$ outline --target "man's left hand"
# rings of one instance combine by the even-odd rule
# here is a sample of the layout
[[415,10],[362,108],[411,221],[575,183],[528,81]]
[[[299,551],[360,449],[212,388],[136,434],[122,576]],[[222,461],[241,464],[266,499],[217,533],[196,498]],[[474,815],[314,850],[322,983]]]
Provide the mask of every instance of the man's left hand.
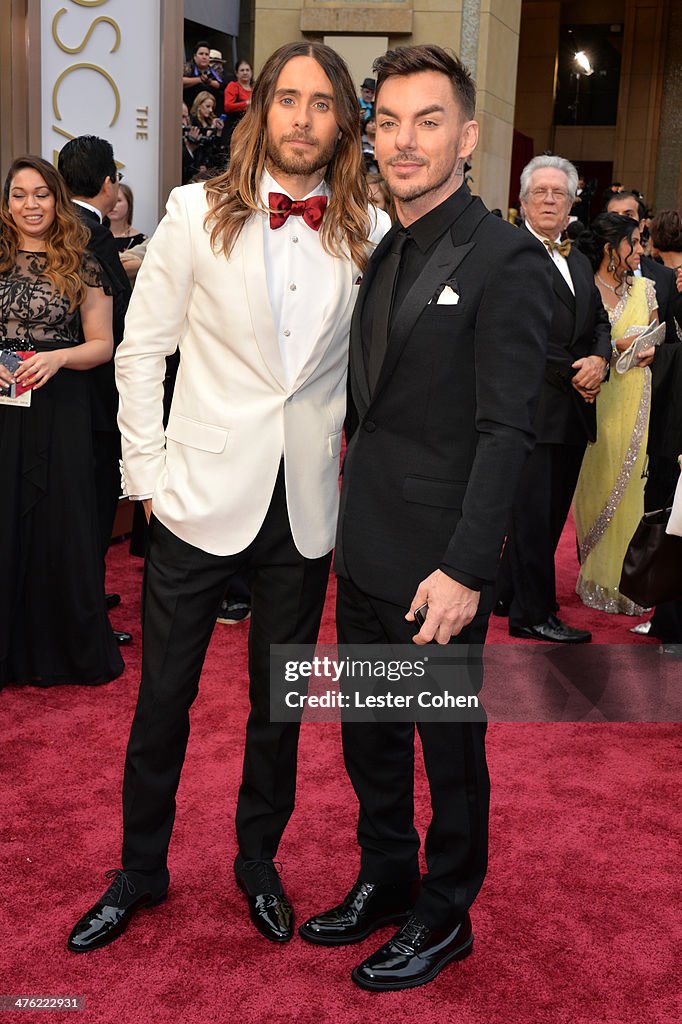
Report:
[[604,379],[608,365],[607,361],[601,356],[592,355],[580,358],[572,363],[572,369],[578,370],[572,379],[572,383],[576,390],[592,393],[598,393],[600,386]]
[[437,570],[420,583],[406,617],[407,621],[414,621],[414,610],[427,603],[428,612],[423,626],[413,639],[416,644],[422,645],[435,641],[440,644],[446,644],[472,621],[476,613],[480,598],[480,592],[469,589],[439,570]]

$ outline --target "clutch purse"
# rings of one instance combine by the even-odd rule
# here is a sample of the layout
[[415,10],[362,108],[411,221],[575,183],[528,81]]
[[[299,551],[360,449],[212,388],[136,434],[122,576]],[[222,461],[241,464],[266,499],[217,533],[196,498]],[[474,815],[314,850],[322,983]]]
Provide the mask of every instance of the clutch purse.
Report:
[[640,521],[629,545],[624,559],[619,587],[620,592],[641,606],[648,608],[667,601],[682,599],[682,538],[665,533],[671,510],[667,508],[645,514]]
[[665,340],[666,326],[665,322],[661,324],[653,323],[648,326],[633,340],[628,349],[621,353],[616,362],[616,370],[620,375],[633,368],[638,366],[637,357],[643,351],[653,346],[658,346]]

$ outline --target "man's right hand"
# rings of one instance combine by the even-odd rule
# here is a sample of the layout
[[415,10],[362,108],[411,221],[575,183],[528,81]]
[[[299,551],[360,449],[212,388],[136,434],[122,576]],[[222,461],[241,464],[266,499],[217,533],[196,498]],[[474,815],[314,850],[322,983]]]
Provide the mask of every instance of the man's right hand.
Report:
[[149,524],[150,520],[152,509],[152,499],[144,499],[142,503],[144,510],[147,522]]

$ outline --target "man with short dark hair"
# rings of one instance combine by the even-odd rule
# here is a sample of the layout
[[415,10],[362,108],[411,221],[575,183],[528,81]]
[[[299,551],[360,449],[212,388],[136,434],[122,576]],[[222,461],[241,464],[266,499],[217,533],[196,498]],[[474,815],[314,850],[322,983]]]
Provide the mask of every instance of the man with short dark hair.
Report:
[[223,112],[223,96],[225,85],[221,73],[211,64],[211,54],[220,52],[213,51],[207,41],[201,40],[196,43],[192,55],[192,60],[184,64],[182,81],[183,91],[183,100],[190,110],[195,99],[200,92],[207,91],[212,95],[215,101],[215,112],[218,117]]
[[[353,404],[346,427],[350,437],[344,469],[335,563],[338,579],[337,623],[339,643],[481,644],[485,638],[499,556],[517,481],[533,441],[532,422],[541,382],[552,306],[549,260],[532,237],[492,215],[464,183],[464,163],[476,147],[475,86],[465,66],[438,46],[397,47],[376,62],[377,163],[395,199],[398,220],[368,263],[352,323],[350,373]],[[357,882],[341,904],[301,925],[300,935],[312,943],[331,946],[357,942],[388,923],[406,923],[391,939],[352,972],[358,986],[376,991],[406,988],[431,981],[445,965],[469,954],[473,940],[469,912],[486,871],[489,788],[482,723],[443,721],[418,723],[431,795],[432,818],[426,836],[427,873],[419,884],[419,840],[413,821],[414,722],[384,721],[343,724],[344,760],[360,803],[358,834],[362,859]],[[424,625],[415,626],[415,611],[426,605]]]
[[[120,176],[117,170],[112,146],[108,141],[91,135],[84,135],[68,141],[59,154],[58,169],[69,189],[78,213],[90,232],[89,250],[97,257],[105,272],[113,297],[114,352],[123,339],[125,317],[131,293],[131,287],[108,224],[108,215],[117,202]],[[95,481],[103,558],[109,545],[121,490],[120,469],[120,434],[117,423],[118,400],[113,360],[90,371]],[[115,630],[114,634],[120,645],[130,643],[132,637],[129,632]],[[107,601],[108,607],[114,607],[121,600],[116,594],[108,594]]]

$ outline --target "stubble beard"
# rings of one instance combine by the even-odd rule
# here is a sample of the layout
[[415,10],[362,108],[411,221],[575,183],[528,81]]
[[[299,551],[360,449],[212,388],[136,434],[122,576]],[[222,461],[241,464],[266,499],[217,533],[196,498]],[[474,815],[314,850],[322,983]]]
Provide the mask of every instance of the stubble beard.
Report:
[[321,149],[317,139],[306,137],[306,141],[312,142],[317,148],[308,153],[304,152],[298,153],[294,152],[289,156],[284,153],[282,144],[304,136],[285,136],[277,143],[268,140],[266,152],[268,166],[290,175],[308,176],[326,167],[333,157],[336,150],[337,143],[334,139],[325,149]]
[[[450,181],[454,182],[457,189],[463,180],[463,161],[459,157],[457,162],[443,173],[441,177],[435,181],[419,184],[397,179],[389,172],[400,168],[401,161],[387,161],[386,168],[381,168],[384,172],[384,176],[391,192],[395,198],[404,204],[408,204],[440,190]],[[423,166],[428,166],[428,162],[424,162]]]

